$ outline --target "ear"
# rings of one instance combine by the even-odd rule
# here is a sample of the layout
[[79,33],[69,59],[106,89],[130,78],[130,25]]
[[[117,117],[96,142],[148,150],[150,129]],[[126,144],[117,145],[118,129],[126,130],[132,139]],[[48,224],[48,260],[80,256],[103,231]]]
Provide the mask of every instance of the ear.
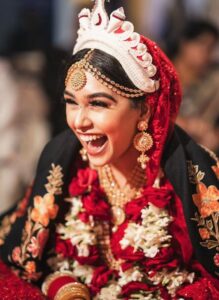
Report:
[[151,112],[149,104],[148,104],[144,102],[145,103],[142,103],[141,109],[141,113],[140,117],[142,121],[143,120],[147,122],[149,122],[149,120],[151,116]]

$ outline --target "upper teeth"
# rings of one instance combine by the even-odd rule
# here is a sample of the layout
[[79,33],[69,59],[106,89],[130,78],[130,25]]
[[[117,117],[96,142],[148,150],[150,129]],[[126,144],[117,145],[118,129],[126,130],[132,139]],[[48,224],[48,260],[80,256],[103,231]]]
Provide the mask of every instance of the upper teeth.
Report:
[[102,137],[103,137],[103,135],[99,136],[95,135],[91,136],[80,136],[80,139],[85,142],[88,142],[96,140]]

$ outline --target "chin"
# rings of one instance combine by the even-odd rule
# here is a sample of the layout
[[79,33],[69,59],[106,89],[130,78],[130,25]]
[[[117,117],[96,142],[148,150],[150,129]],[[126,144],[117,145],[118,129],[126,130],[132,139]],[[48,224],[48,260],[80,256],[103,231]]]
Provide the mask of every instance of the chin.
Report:
[[109,159],[102,157],[93,157],[92,155],[92,157],[88,155],[88,157],[89,161],[92,166],[97,168],[102,167],[107,164],[109,164],[113,161],[112,160],[108,158]]

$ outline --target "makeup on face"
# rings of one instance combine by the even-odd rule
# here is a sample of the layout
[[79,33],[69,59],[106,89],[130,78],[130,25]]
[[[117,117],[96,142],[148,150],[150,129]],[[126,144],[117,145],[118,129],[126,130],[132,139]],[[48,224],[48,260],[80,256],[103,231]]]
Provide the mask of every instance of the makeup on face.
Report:
[[136,131],[136,125],[140,117],[140,109],[133,108],[129,99],[113,93],[113,91],[104,86],[97,80],[91,74],[87,73],[87,82],[83,89],[76,91],[71,87],[71,80],[69,80],[64,93],[64,97],[66,104],[66,112],[67,122],[69,126],[74,132],[87,152],[90,162],[94,165],[99,166],[114,162],[117,160],[127,156],[130,150],[133,152],[133,138]]

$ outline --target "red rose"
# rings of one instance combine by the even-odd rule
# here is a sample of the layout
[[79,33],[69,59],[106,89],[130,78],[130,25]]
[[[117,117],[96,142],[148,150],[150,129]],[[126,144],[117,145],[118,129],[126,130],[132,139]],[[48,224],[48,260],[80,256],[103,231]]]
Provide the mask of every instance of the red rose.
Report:
[[97,182],[98,176],[96,171],[89,168],[85,168],[87,169],[80,169],[77,174],[77,177],[73,178],[69,186],[69,194],[72,196],[77,196],[86,192],[90,189],[92,185],[97,184]]
[[91,289],[93,293],[98,293],[103,286],[106,285],[113,275],[114,273],[114,271],[110,270],[106,267],[104,266],[100,266],[102,267],[97,267],[94,272],[91,284]]
[[89,219],[89,214],[86,212],[81,212],[83,213],[79,213],[78,218],[83,222],[88,224],[90,220]]
[[112,251],[116,259],[120,259],[133,261],[140,260],[143,258],[144,258],[144,254],[142,251],[138,251],[134,252],[134,248],[130,246],[124,249],[121,248],[120,242],[124,236],[126,227],[127,229],[128,223],[127,221],[120,226],[116,232],[112,234],[111,243],[111,245]]
[[140,198],[136,199],[126,204],[125,209],[125,213],[127,217],[128,218],[133,221],[135,222],[140,221],[141,215],[141,210],[147,206],[148,205],[148,201],[145,196]]
[[90,246],[89,249],[89,255],[88,257],[76,256],[75,259],[82,265],[97,265],[99,259],[100,259],[97,247],[93,246]]
[[131,294],[141,291],[153,291],[157,289],[154,287],[152,287],[145,283],[137,282],[131,282],[123,286],[121,295],[124,297],[128,297],[128,300]]
[[154,258],[150,258],[145,261],[144,264],[147,270],[150,270],[157,271],[164,268],[169,269],[178,268],[176,267],[180,265],[180,262],[175,258],[174,253],[174,249],[170,247],[166,247],[168,248],[161,248],[159,252]]
[[58,253],[63,255],[63,257],[70,258],[75,258],[76,255],[77,257],[77,251],[75,246],[73,246],[70,240],[71,239],[63,240],[58,236],[56,238],[55,251]]
[[92,215],[94,218],[98,218],[106,221],[110,219],[110,215],[109,213],[110,209],[109,205],[104,199],[104,197],[101,192],[91,192],[90,194],[86,195],[82,198],[83,206],[85,208],[86,212],[88,215]]
[[167,206],[171,200],[172,199],[172,195],[171,191],[164,188],[159,188],[159,189],[151,187],[147,187],[143,192],[143,196],[132,201],[127,204],[125,208],[126,215],[132,220],[136,222],[136,221],[140,221],[141,215],[141,210],[145,208],[150,203],[151,203],[159,208],[163,208]]
[[147,201],[160,208],[165,208],[170,202],[173,196],[172,191],[168,189],[165,187],[158,188],[150,187],[146,187],[148,188],[144,189],[143,196],[146,197]]

